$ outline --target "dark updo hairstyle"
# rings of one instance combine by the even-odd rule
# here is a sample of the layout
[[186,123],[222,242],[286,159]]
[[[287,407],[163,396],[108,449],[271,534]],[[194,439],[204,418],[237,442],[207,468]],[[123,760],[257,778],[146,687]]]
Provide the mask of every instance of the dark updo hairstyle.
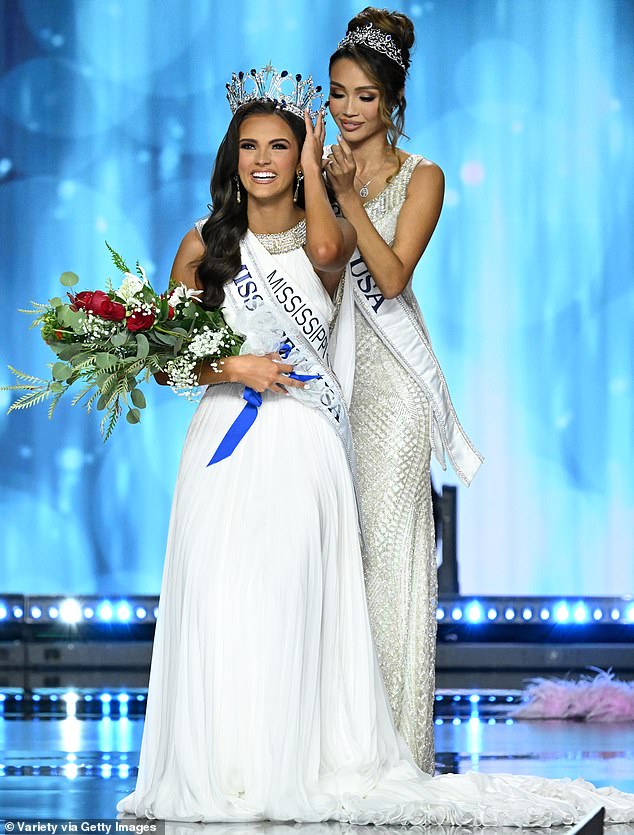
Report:
[[376,28],[390,35],[399,51],[404,64],[404,69],[396,62],[383,53],[363,44],[347,45],[337,49],[330,58],[329,72],[337,60],[348,58],[356,62],[378,88],[380,95],[380,118],[385,126],[390,144],[395,151],[399,137],[404,136],[404,121],[406,102],[404,93],[406,77],[410,64],[410,52],[414,43],[414,24],[405,14],[372,7],[367,7],[348,22],[347,33],[371,23]]
[[[202,304],[208,309],[220,306],[225,298],[224,284],[236,276],[241,268],[240,243],[248,227],[247,211],[248,194],[239,183],[240,203],[237,199],[235,179],[237,175],[238,167],[240,126],[247,117],[258,115],[277,115],[288,123],[298,143],[298,160],[306,133],[304,121],[294,114],[277,106],[274,102],[261,100],[248,103],[239,108],[234,115],[218,150],[211,179],[210,190],[212,199],[210,216],[202,227],[201,233],[206,252],[197,264],[196,275],[203,289]],[[297,205],[304,209],[303,182],[299,189]]]

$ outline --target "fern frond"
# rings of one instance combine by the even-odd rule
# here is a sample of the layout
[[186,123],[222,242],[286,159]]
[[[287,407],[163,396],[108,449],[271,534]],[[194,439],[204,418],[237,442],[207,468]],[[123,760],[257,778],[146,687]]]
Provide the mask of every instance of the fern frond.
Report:
[[162,370],[161,362],[157,355],[149,355],[146,360],[147,369],[149,373],[153,373]]
[[95,384],[91,383],[88,385],[72,398],[71,402],[72,407],[73,406],[77,405],[84,396],[89,393]]
[[95,364],[95,360],[94,356],[89,356],[81,362],[74,364],[73,367],[74,371],[80,372],[86,370],[94,368]]
[[108,408],[115,402],[120,410],[119,399],[122,398],[127,399],[128,389],[127,377],[123,377],[125,378],[118,380],[114,389],[109,396],[105,407]]
[[49,406],[48,412],[48,416],[49,420],[52,419],[54,411],[65,391],[60,392],[56,393],[53,397]]
[[128,366],[125,374],[135,376],[144,368],[148,361],[149,357],[147,358],[137,360]]
[[29,326],[30,330],[35,328],[41,325],[45,321],[46,317],[46,313],[37,314]]
[[9,364],[8,367],[17,378],[38,385],[48,385],[48,381],[33,375],[29,375],[25,373],[18,370]]
[[108,398],[107,403],[109,403],[111,399],[111,396],[116,387],[118,380],[118,376],[115,372],[107,378],[104,383],[100,388],[100,394]]
[[51,395],[51,391],[47,388],[38,391],[34,391],[24,395],[14,402],[7,411],[9,413],[13,411],[20,410],[30,407],[39,403],[46,399]]
[[106,246],[111,254],[112,259],[115,266],[118,269],[122,272],[131,272],[120,254],[117,253],[105,240]]
[[85,403],[84,406],[87,412],[91,412],[95,399],[99,396],[99,392],[97,389]]
[[104,443],[109,439],[122,412],[122,410],[117,401],[108,415],[108,412],[102,420],[100,426],[100,430],[103,436]]
[[31,302],[35,309],[25,309],[19,308],[18,311],[19,312],[30,315],[41,315],[47,311],[48,313],[49,305],[32,301]]

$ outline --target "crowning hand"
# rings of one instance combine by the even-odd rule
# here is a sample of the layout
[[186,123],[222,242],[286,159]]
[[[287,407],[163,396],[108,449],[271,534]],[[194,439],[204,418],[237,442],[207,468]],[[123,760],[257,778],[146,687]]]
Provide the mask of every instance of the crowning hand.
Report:
[[303,145],[300,159],[301,167],[305,173],[312,168],[320,172],[321,168],[325,135],[324,115],[320,112],[317,117],[316,124],[313,126],[308,110],[304,110],[304,118],[306,129],[306,137]]
[[356,172],[356,166],[351,148],[341,135],[339,135],[337,144],[332,146],[330,152],[324,162],[324,166],[329,182],[333,189],[337,197],[349,192],[355,192],[354,183]]

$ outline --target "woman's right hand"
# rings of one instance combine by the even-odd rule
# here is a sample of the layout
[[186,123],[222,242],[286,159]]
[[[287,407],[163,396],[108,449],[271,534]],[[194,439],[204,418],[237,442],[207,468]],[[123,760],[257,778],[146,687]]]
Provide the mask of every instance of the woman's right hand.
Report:
[[338,199],[349,194],[355,197],[359,197],[354,185],[356,170],[356,164],[350,147],[339,134],[337,143],[332,145],[329,153],[323,161],[323,166],[330,184],[335,194]]
[[278,353],[270,353],[264,356],[258,356],[247,354],[230,358],[231,372],[231,380],[245,385],[260,393],[268,389],[275,392],[287,395],[286,387],[292,387],[305,388],[305,383],[290,378],[286,375],[293,371],[293,365],[284,363]]

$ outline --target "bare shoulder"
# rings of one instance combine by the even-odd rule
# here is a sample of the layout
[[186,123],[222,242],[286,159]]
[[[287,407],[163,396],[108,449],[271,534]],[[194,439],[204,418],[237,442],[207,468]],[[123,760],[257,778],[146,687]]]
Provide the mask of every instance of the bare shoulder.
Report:
[[198,259],[202,257],[205,251],[205,247],[201,237],[196,227],[192,227],[184,236],[179,247],[178,253],[182,253],[194,259]]
[[411,173],[407,191],[407,198],[414,197],[424,202],[432,198],[438,198],[442,199],[444,195],[445,181],[444,173],[441,167],[433,161],[419,155],[407,154],[399,150],[402,165],[409,158],[413,156],[419,157]]
[[424,157],[420,157],[414,167],[412,173],[410,182],[415,179],[415,181],[424,182],[431,184],[444,184],[444,173],[441,167],[433,161]]
[[196,280],[196,270],[198,263],[205,253],[205,248],[197,229],[194,227],[186,233],[181,242],[175,257],[172,269],[172,277],[175,281],[184,283],[188,287],[195,289],[201,289]]

